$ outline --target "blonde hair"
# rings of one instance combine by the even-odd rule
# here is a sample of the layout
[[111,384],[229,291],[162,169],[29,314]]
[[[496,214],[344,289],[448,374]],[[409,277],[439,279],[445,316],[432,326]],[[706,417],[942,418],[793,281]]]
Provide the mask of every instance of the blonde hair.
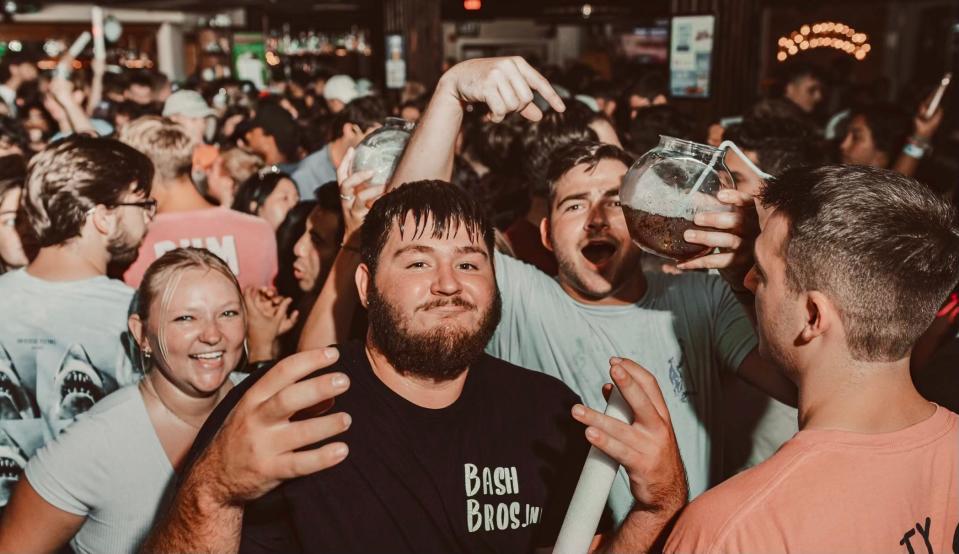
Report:
[[183,126],[169,119],[156,116],[143,116],[126,125],[119,134],[119,140],[138,150],[150,158],[155,168],[155,182],[169,182],[181,177],[190,175],[192,167],[192,157],[196,143]]
[[164,305],[168,303],[183,272],[192,269],[205,269],[217,272],[226,277],[234,286],[238,295],[242,299],[242,290],[235,275],[230,269],[226,262],[208,250],[194,247],[185,247],[168,251],[152,263],[146,271],[138,288],[137,295],[136,312],[145,325],[150,316],[150,310],[155,299],[161,298]]

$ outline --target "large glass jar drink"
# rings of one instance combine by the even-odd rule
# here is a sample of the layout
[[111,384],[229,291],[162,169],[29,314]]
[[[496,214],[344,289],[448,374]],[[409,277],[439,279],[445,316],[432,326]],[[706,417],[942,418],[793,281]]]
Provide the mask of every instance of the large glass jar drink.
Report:
[[360,142],[356,149],[352,168],[353,172],[372,170],[374,174],[370,182],[375,185],[384,185],[389,181],[403,153],[411,135],[413,124],[403,119],[390,117],[386,119],[383,126],[371,133]]
[[629,231],[633,240],[644,251],[677,261],[684,261],[706,254],[710,249],[701,245],[686,242],[683,237],[685,230],[699,228],[692,222],[696,213],[707,211],[731,211],[730,207],[719,202],[715,195],[721,187],[733,187],[733,180],[724,163],[725,151],[702,144],[661,135],[659,145],[642,156],[630,169],[624,178],[620,196]]

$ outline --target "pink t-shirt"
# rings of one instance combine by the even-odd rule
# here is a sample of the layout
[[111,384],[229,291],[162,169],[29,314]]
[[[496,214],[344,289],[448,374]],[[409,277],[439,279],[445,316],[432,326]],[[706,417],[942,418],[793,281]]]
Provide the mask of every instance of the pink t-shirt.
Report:
[[734,477],[697,498],[683,512],[666,545],[666,553],[734,552],[739,553],[863,553],[900,552],[904,554],[952,553],[959,542],[959,416],[940,406],[929,419],[897,432],[880,434],[865,434],[824,430],[801,430],[767,461]]
[[131,287],[138,287],[148,266],[163,254],[176,248],[190,246],[204,248],[216,254],[226,262],[236,275],[241,286],[271,286],[278,270],[277,246],[275,235],[271,226],[261,218],[224,208],[211,208],[201,210],[158,214],[150,226],[137,258],[124,275],[124,281]]

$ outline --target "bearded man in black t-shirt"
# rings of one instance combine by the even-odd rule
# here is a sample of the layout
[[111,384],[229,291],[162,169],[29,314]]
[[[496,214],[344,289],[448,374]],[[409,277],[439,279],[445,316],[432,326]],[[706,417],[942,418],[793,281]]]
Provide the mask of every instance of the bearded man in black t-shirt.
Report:
[[[366,342],[340,346],[337,362],[307,378],[309,364],[322,362],[307,352],[249,377],[221,403],[202,429],[182,473],[186,475],[172,509],[146,546],[147,551],[336,552],[527,552],[554,544],[586,455],[585,426],[569,415],[579,398],[559,380],[490,357],[482,352],[500,320],[500,303],[494,275],[492,226],[465,192],[444,182],[420,182],[399,188],[377,201],[362,227],[362,263],[356,274],[357,291],[370,316]],[[638,412],[639,367],[631,364],[628,377],[613,373],[637,414],[635,426],[577,416],[606,433],[611,456],[641,435],[662,448],[649,448],[642,463],[661,462],[654,473],[684,498],[683,473],[667,415],[658,429],[639,430],[651,418]],[[623,536],[656,535],[638,516]],[[310,406],[335,395],[337,414],[320,416],[330,405]],[[657,488],[647,475],[636,475],[636,487]],[[665,407],[661,395],[647,406]]]

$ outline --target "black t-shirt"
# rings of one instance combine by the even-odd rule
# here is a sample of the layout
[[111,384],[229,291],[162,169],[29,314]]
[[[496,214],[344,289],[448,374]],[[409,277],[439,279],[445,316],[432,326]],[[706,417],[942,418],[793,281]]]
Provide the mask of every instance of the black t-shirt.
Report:
[[[240,552],[276,552],[394,553],[405,552],[523,552],[554,543],[588,451],[582,426],[571,417],[570,408],[580,399],[565,385],[555,378],[515,366],[484,354],[470,369],[460,398],[447,408],[433,410],[414,405],[391,390],[374,375],[361,342],[341,346],[340,360],[326,371],[342,371],[351,377],[351,388],[337,399],[333,411],[348,412],[352,418],[351,429],[332,440],[344,440],[350,447],[348,458],[333,468],[283,483],[279,488],[246,506]],[[194,459],[210,441],[242,394],[265,372],[254,373],[224,399],[201,430],[189,458]]]

